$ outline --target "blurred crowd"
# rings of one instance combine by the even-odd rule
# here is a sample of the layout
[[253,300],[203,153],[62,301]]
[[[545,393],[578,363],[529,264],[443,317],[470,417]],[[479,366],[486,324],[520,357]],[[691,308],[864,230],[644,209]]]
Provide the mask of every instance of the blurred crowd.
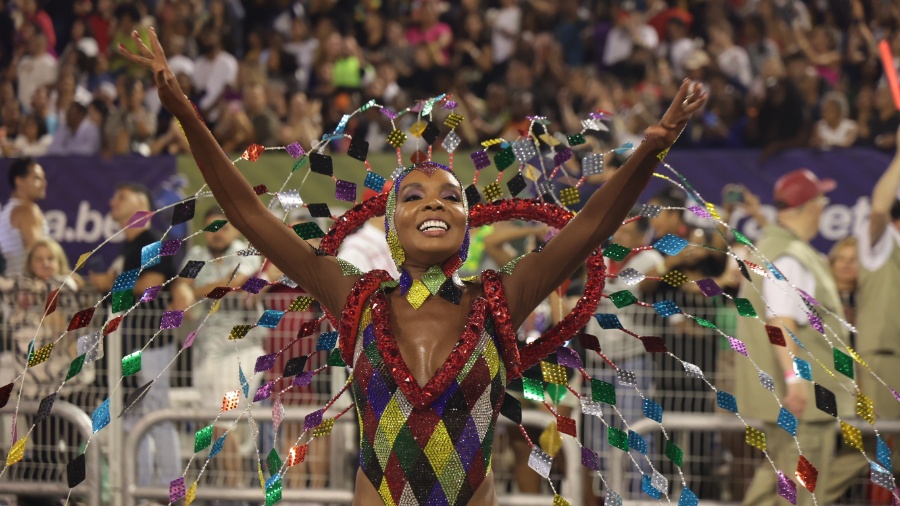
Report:
[[[837,147],[860,145],[893,151],[899,118],[883,75],[877,44],[883,39],[900,56],[900,4],[882,0],[617,0],[462,0],[458,2],[395,0],[0,0],[0,150],[3,156],[185,153],[189,149],[178,127],[158,101],[150,77],[120,56],[118,46],[137,50],[132,31],[147,42],[150,26],[156,29],[182,87],[197,104],[226,150],[239,152],[252,142],[273,147],[297,141],[307,147],[337,125],[343,115],[372,99],[395,109],[444,92],[452,93],[465,120],[459,128],[464,148],[493,137],[515,138],[528,123],[527,114],[544,115],[563,131],[581,131],[580,120],[597,109],[615,114],[601,141],[613,147],[641,139],[644,128],[658,119],[684,77],[702,81],[711,98],[679,142],[684,147],[758,147],[766,155],[796,146]],[[383,138],[391,128],[389,119],[374,109],[353,119],[346,132],[366,137],[372,151],[390,149]]]

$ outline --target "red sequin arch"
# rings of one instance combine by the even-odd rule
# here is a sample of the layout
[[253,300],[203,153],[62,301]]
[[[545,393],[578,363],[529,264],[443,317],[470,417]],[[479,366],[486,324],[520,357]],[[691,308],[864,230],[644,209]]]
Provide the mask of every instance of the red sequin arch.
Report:
[[[526,369],[554,351],[559,344],[574,335],[586,325],[596,309],[604,287],[606,269],[601,250],[597,248],[586,261],[588,276],[584,292],[571,312],[552,328],[544,332],[541,337],[522,350],[520,358],[520,371]],[[554,204],[535,199],[513,199],[475,205],[469,211],[469,225],[473,228],[513,219],[540,222],[558,229],[563,227],[574,217],[574,213]],[[338,218],[321,241],[320,249],[327,254],[336,255],[339,246],[345,238],[372,217],[384,215],[388,194],[383,193],[357,205]],[[327,316],[338,329],[338,323],[332,316]]]

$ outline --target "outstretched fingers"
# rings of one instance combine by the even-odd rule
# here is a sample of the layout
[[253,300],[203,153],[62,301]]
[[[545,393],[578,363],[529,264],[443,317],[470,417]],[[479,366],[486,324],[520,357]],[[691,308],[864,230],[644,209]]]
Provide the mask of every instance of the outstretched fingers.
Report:
[[154,57],[162,60],[163,63],[167,61],[164,51],[162,47],[155,29],[152,26],[150,29],[150,41],[152,50]]
[[153,61],[140,55],[135,54],[128,50],[124,45],[120,44],[118,49],[120,54],[129,61],[143,67],[148,68],[152,68]]
[[142,56],[152,61],[154,59],[154,55],[146,45],[140,37],[139,33],[135,29],[131,34],[131,35],[137,45],[140,52]]

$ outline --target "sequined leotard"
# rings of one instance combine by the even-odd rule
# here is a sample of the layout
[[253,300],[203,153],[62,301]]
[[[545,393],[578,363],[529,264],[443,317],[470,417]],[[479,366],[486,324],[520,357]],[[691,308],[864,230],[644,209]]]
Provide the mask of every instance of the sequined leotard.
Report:
[[380,283],[391,279],[382,271],[374,271],[363,277],[350,295],[341,326],[341,352],[346,362],[354,365],[352,389],[360,424],[360,467],[387,505],[466,505],[490,472],[494,428],[503,400],[508,374],[517,370],[518,354],[498,273],[487,270],[482,277],[486,292],[494,296],[475,298],[470,309],[465,329],[450,357],[424,387],[419,386],[403,359],[391,332],[389,310],[384,293],[378,289]]

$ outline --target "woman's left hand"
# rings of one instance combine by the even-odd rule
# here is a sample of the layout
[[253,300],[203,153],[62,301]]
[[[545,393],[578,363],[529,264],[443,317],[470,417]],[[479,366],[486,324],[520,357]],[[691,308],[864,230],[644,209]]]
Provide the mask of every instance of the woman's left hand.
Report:
[[685,79],[680,87],[667,111],[658,125],[647,129],[648,138],[657,136],[664,144],[661,149],[669,148],[681,134],[692,115],[705,105],[708,97],[703,91],[701,83]]

